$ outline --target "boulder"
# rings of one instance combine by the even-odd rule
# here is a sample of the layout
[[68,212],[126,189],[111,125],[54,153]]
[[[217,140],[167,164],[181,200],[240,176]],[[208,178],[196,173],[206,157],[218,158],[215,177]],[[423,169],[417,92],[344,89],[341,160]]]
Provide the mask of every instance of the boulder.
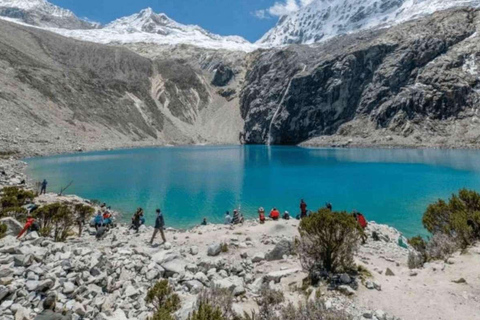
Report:
[[385,272],[385,275],[388,276],[395,276],[395,275],[391,269],[389,268],[387,268]]
[[1,267],[0,270],[0,278],[8,277],[14,274],[14,269],[9,267]]
[[293,268],[291,269],[284,270],[278,271],[276,271],[268,273],[265,277],[265,281],[267,282],[274,281],[275,283],[279,283],[282,278],[293,274],[298,272],[302,270],[298,268]]
[[9,291],[7,287],[3,285],[0,285],[0,301],[4,300],[2,299],[5,298],[9,293]]
[[244,293],[245,293],[244,283],[243,279],[237,276],[233,276],[228,278],[222,279],[212,280],[212,286],[215,287],[223,289],[227,289],[231,292],[236,296],[240,295]]
[[195,280],[190,280],[185,282],[185,284],[189,290],[190,293],[193,294],[198,294],[204,287],[203,283],[199,281],[194,279]]
[[198,247],[196,246],[192,246],[189,251],[191,255],[197,255],[199,251]]
[[266,254],[265,258],[269,261],[277,260],[281,260],[285,256],[292,255],[294,252],[294,245],[292,241],[284,240],[282,240],[276,244],[273,250]]
[[220,254],[221,252],[221,245],[220,243],[216,243],[211,245],[210,245],[207,252],[208,256],[216,256]]
[[253,256],[252,261],[253,263],[257,263],[262,261],[265,260],[265,253],[257,253]]
[[8,217],[6,218],[4,218],[0,219],[0,223],[7,225],[7,230],[6,235],[17,236],[23,228],[23,225],[15,219]]
[[342,275],[341,273],[339,280],[340,278],[341,283],[346,284],[350,284],[352,281],[351,277],[348,274],[344,273]]
[[348,296],[354,295],[355,294],[355,290],[350,287],[351,286],[345,285],[339,285],[337,289],[344,294]]
[[163,264],[162,265],[163,269],[165,269],[165,274],[167,277],[171,277],[175,274],[179,274],[183,272],[185,272],[185,268],[188,263],[185,261],[181,259],[176,259]]
[[75,288],[75,285],[71,282],[66,282],[63,284],[63,288],[62,292],[65,294],[69,294],[73,292],[74,292]]

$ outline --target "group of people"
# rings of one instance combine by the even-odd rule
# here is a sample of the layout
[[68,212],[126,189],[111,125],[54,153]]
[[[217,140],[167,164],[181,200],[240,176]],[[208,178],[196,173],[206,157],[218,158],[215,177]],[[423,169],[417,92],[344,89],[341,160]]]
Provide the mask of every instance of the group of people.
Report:
[[230,215],[229,211],[227,211],[224,219],[224,223],[227,225],[234,224],[240,224],[244,222],[244,218],[243,216],[238,209],[235,209],[233,212],[233,217]]

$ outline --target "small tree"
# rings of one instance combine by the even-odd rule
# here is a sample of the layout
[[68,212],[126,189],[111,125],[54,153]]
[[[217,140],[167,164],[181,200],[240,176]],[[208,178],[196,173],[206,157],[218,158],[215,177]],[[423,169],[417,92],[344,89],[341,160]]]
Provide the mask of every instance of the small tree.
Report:
[[85,223],[85,221],[91,218],[95,211],[96,210],[92,207],[87,205],[81,204],[77,204],[74,208],[75,213],[77,217],[77,224],[79,229],[78,233],[79,237],[81,236],[83,227],[84,227]]
[[450,237],[458,239],[461,247],[465,248],[480,238],[480,194],[466,189],[461,189],[457,195],[453,194],[447,203],[443,200],[438,200],[436,203],[429,205],[423,217],[422,221],[425,228],[434,235],[439,233],[444,234]]
[[8,229],[8,226],[6,224],[2,223],[0,223],[0,239],[4,238]]
[[0,199],[1,210],[0,211],[0,217],[5,216],[11,216],[19,220],[24,220],[28,211],[22,207],[28,202],[33,200],[35,196],[34,192],[26,190],[16,187],[5,187],[2,191],[2,195]]
[[72,229],[75,223],[74,215],[69,206],[64,204],[58,203],[53,203],[42,207],[35,211],[35,216],[38,220],[40,225],[40,234],[43,236],[49,236],[53,230],[54,234],[54,240],[58,242],[59,241],[65,241],[70,234],[72,233]]
[[147,303],[152,303],[156,310],[152,319],[153,320],[167,320],[174,319],[171,314],[178,310],[180,307],[180,298],[173,291],[167,280],[162,280],[157,282],[153,287],[149,289],[145,298]]
[[305,269],[311,273],[319,268],[330,272],[347,271],[353,267],[353,255],[360,242],[363,231],[354,217],[345,212],[332,212],[327,209],[322,209],[301,220],[299,228],[300,235],[299,248],[299,252],[302,265]]

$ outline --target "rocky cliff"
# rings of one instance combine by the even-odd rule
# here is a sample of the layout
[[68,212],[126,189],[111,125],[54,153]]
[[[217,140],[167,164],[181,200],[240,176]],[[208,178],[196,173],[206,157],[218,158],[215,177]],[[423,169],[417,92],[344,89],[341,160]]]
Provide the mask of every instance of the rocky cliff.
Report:
[[341,37],[315,46],[295,46],[258,53],[249,70],[241,96],[241,109],[245,122],[246,143],[298,144],[312,138],[326,135],[345,136],[354,141],[361,139],[374,144],[384,138],[390,140],[398,138],[402,144],[421,144],[426,139],[432,138],[444,145],[466,142],[476,144],[479,131],[476,124],[476,105],[479,97],[477,88],[478,84],[477,57],[479,41],[476,31],[479,21],[478,11],[464,9],[437,13],[428,18],[407,23],[388,29],[364,32]]
[[49,32],[0,21],[0,108],[0,147],[37,153],[145,145],[238,143],[241,131],[245,143],[297,144],[320,145],[477,147],[480,134],[477,115],[479,73],[477,65],[480,43],[477,31],[479,12],[472,9],[457,9],[439,13],[387,29],[374,30],[338,37],[333,40],[310,46],[300,45],[257,51],[250,53],[200,48],[188,45],[162,46],[155,44],[135,43],[115,46],[76,41]]

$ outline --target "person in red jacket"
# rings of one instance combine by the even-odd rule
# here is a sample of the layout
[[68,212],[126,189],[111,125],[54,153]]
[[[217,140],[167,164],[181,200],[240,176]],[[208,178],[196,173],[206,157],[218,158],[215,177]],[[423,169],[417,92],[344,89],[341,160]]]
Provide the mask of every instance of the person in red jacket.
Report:
[[300,206],[301,212],[300,217],[303,218],[307,216],[307,205],[304,200],[305,199],[301,199]]
[[273,220],[278,220],[280,216],[280,212],[275,208],[273,208],[270,213],[270,218]]
[[18,240],[25,232],[39,231],[37,230],[39,229],[37,224],[32,216],[28,216],[25,224],[23,229],[20,232],[17,237]]

